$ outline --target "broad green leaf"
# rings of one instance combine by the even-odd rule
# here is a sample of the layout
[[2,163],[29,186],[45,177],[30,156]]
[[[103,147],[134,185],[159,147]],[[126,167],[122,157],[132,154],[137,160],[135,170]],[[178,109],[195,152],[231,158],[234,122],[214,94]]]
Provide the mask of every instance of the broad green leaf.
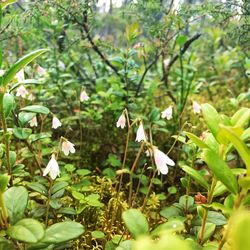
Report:
[[6,116],[7,118],[14,107],[15,102],[14,97],[12,94],[6,93],[5,92],[3,99],[3,106],[5,118]]
[[93,238],[100,239],[105,237],[105,234],[101,231],[92,231],[91,234]]
[[243,127],[244,127],[245,123],[246,125],[250,119],[250,109],[248,108],[244,108],[244,107],[240,109],[232,116],[231,121],[232,125],[238,127],[238,126]]
[[218,113],[214,107],[207,103],[201,105],[202,111],[203,116],[206,123],[209,129],[214,136],[216,138],[219,126],[222,122],[222,120]]
[[177,219],[171,219],[169,221],[159,225],[152,231],[152,235],[154,236],[159,235],[162,231],[166,231],[167,230],[173,232],[179,232],[184,230],[185,228],[184,221]]
[[7,72],[5,72],[3,80],[3,85],[6,86],[15,76],[18,72],[28,64],[34,60],[36,58],[42,54],[48,51],[47,49],[42,49],[31,52],[20,59],[13,65],[12,66]]
[[202,186],[206,189],[208,190],[209,186],[207,182],[201,174],[196,170],[190,167],[186,166],[182,166],[182,169],[194,179]]
[[[215,230],[216,226],[215,224],[211,223],[206,223],[205,227],[205,231],[203,239],[204,243],[205,242],[212,236]],[[201,227],[199,227],[200,229],[197,235],[200,235]]]
[[28,200],[28,193],[26,189],[24,187],[20,186],[18,187],[12,187],[7,190],[4,194],[4,198],[9,217],[10,224],[14,224],[23,218],[25,210],[27,206]]
[[86,169],[79,169],[75,172],[79,175],[82,176],[88,175],[92,172],[90,170]]
[[232,128],[225,126],[220,125],[220,131],[219,129],[220,136],[224,136],[226,138],[232,143],[246,165],[247,169],[247,173],[250,177],[250,151],[247,146],[241,139],[234,131]]
[[48,115],[50,112],[50,110],[46,107],[39,105],[30,105],[32,106],[27,106],[21,109],[22,111],[26,111],[30,112],[43,114]]
[[220,180],[232,193],[237,194],[238,190],[238,185],[236,179],[228,166],[225,161],[223,161],[217,153],[210,149],[204,149],[203,152],[203,157],[208,166],[219,181]]
[[42,239],[41,243],[45,243],[56,244],[68,241],[74,239],[78,237],[82,234],[84,233],[84,227],[79,223],[71,221],[64,221],[66,222],[61,222],[54,224],[46,229],[44,238]]
[[62,181],[58,182],[60,181],[57,182],[52,186],[51,193],[54,194],[62,189],[63,189],[68,186],[68,182]]
[[13,130],[13,132],[14,136],[21,140],[25,140],[29,138],[28,137],[32,134],[32,129],[28,128],[19,128],[15,127]]
[[145,217],[139,210],[135,209],[130,209],[124,212],[123,211],[122,218],[123,220],[130,233],[136,238],[142,235],[147,234],[148,234],[149,230],[149,226],[147,221]]
[[36,243],[44,237],[44,229],[41,223],[36,220],[28,218],[27,219],[23,219],[18,222],[13,226],[10,226],[7,231],[7,233],[11,238],[28,243]]
[[200,139],[200,138],[193,134],[188,132],[184,132],[189,138],[193,143],[195,143],[198,147],[202,149],[203,148],[208,148],[208,145]]
[[47,188],[43,185],[37,182],[33,182],[28,184],[27,183],[27,187],[34,191],[38,192],[43,195],[47,196],[48,192]]
[[176,217],[184,215],[183,214],[183,213],[182,209],[173,205],[173,206],[163,208],[160,212],[160,215],[165,218],[167,218],[167,219]]

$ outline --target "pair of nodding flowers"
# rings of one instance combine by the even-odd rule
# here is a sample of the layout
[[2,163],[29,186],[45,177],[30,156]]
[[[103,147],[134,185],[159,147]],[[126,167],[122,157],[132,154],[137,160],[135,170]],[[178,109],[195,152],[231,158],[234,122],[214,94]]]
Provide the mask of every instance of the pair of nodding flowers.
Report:
[[[53,153],[50,160],[47,165],[45,169],[44,168],[43,176],[45,176],[48,174],[50,174],[50,176],[53,180],[57,178],[56,177],[60,175],[60,171],[59,166],[57,162],[55,154]],[[70,154],[68,153],[75,153],[75,149],[74,147],[75,145],[66,139],[64,137],[63,140],[61,148],[64,154],[67,156]]]
[[[174,166],[175,164],[173,160],[169,158],[166,154],[161,151],[155,146],[152,145],[147,152],[153,155],[157,170],[158,170],[158,172],[164,175],[166,175],[168,172],[168,166]],[[140,142],[142,141],[147,142],[147,138],[145,133],[142,121],[140,121],[140,124],[137,130],[136,136],[136,140],[134,141]],[[123,129],[126,125],[126,118],[123,111],[116,124],[117,127],[121,127]]]

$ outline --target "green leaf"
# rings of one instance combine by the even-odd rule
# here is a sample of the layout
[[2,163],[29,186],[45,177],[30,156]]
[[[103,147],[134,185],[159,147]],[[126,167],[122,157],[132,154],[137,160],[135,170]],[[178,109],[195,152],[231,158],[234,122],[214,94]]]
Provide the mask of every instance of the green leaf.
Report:
[[92,231],[91,234],[93,238],[100,239],[105,237],[105,234],[101,231]]
[[240,186],[244,189],[249,190],[250,188],[250,176],[248,176],[246,177],[240,178],[239,181],[238,180]]
[[42,54],[48,51],[47,49],[42,49],[31,52],[20,59],[4,74],[3,79],[3,85],[5,86],[15,77],[16,73],[17,73],[28,64],[34,60],[36,58]]
[[23,219],[18,222],[13,226],[10,226],[7,231],[7,233],[11,238],[28,243],[36,243],[44,237],[44,229],[41,223],[36,220],[28,218],[27,219]]
[[[206,223],[205,228],[205,234],[204,232],[203,242],[206,242],[213,234],[215,230],[216,226],[215,224],[211,223]],[[200,235],[201,227],[199,227],[200,229],[198,234],[196,235]]]
[[46,187],[45,186],[41,184],[36,182],[31,182],[33,183],[30,183],[26,186],[32,190],[37,192],[43,195],[47,196],[48,192]]
[[0,250],[12,250],[14,249],[14,245],[8,240],[3,237],[0,236]]
[[68,182],[62,181],[58,182],[60,181],[57,182],[52,186],[51,193],[54,194],[62,189],[63,189],[68,186]]
[[191,133],[187,132],[184,132],[189,138],[192,142],[196,144],[198,147],[202,149],[203,148],[208,148],[208,145],[205,143],[199,138],[195,135]]
[[233,144],[235,148],[238,152],[245,164],[246,164],[247,170],[248,175],[250,176],[250,151],[247,146],[241,139],[234,131],[231,127],[223,126],[221,125],[219,130],[220,136],[224,136],[225,137]]
[[39,105],[30,105],[32,106],[27,106],[21,109],[22,111],[26,111],[30,112],[43,114],[48,115],[50,112],[50,110],[46,107]]
[[169,221],[162,224],[161,224],[155,228],[152,232],[153,237],[154,236],[159,235],[162,231],[166,231],[167,230],[172,232],[176,232],[183,231],[185,228],[184,222],[182,220],[176,219],[173,219],[169,220]]
[[76,172],[77,174],[83,176],[88,175],[92,172],[90,170],[86,169],[78,169]]
[[148,234],[149,230],[149,226],[147,221],[143,214],[138,210],[136,209],[130,209],[122,213],[122,218],[126,226],[131,234],[136,238],[142,235],[147,234]]
[[24,212],[27,206],[28,200],[28,193],[26,189],[24,187],[20,186],[21,187],[12,187],[7,190],[4,194],[4,198],[9,217],[9,220],[12,225],[16,223],[18,221],[23,218]]
[[3,99],[3,108],[5,117],[8,117],[10,113],[14,107],[15,102],[14,97],[12,94],[6,93],[5,92]]
[[207,103],[201,105],[203,116],[204,119],[209,129],[214,136],[216,138],[219,126],[222,122],[222,120],[219,115],[215,108],[209,104]]
[[186,166],[182,166],[182,169],[194,179],[202,186],[206,189],[208,190],[209,186],[207,182],[201,174],[196,170],[190,167]]
[[172,217],[173,219],[173,217],[177,217],[183,215],[183,213],[181,209],[181,208],[173,206],[169,206],[171,207],[167,207],[163,208],[160,212],[160,215],[163,216],[163,217],[168,219]]
[[241,126],[239,127],[244,127],[245,123],[246,125],[250,119],[250,109],[248,108],[244,108],[244,107],[240,109],[232,116],[231,121],[232,125],[237,127]]
[[0,5],[2,9],[6,8],[7,6],[16,2],[18,1],[16,0],[7,0],[3,2],[2,0],[0,3]]
[[203,152],[203,157],[208,166],[212,171],[218,180],[220,180],[232,193],[237,194],[238,190],[238,185],[236,180],[232,172],[226,163],[226,162],[223,161],[217,153],[210,149],[204,149]]
[[82,234],[84,233],[84,227],[79,223],[71,221],[64,221],[66,222],[61,222],[54,224],[46,229],[44,238],[42,239],[41,243],[57,244],[60,243],[68,241],[74,239],[78,237]]
[[14,136],[21,140],[25,140],[29,138],[28,137],[32,134],[32,129],[28,128],[19,128],[15,127],[13,130],[13,132]]

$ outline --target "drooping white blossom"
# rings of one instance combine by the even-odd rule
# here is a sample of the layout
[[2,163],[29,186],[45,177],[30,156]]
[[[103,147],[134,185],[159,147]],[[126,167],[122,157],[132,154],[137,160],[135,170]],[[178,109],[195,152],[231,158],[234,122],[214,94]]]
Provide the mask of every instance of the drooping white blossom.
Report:
[[119,127],[121,127],[122,130],[126,125],[126,118],[124,114],[125,113],[122,113],[117,121],[116,125],[117,129]]
[[157,169],[161,174],[166,175],[168,172],[168,165],[170,166],[174,166],[175,164],[173,160],[169,158],[166,154],[161,151],[156,147],[154,145],[153,149],[153,153],[156,166]]
[[140,122],[139,128],[138,128],[136,136],[136,140],[135,141],[139,142],[148,140],[146,138],[146,137],[142,122]]
[[46,70],[42,67],[39,65],[38,65],[37,69],[37,73],[40,75],[45,75],[46,74]]
[[166,118],[168,120],[172,119],[173,111],[173,109],[171,105],[169,107],[162,112],[161,113],[161,118]]
[[62,149],[63,153],[67,156],[70,154],[68,153],[73,153],[71,154],[75,153],[75,149],[74,147],[75,145],[69,141],[68,140],[64,140],[62,143]]
[[192,105],[194,113],[198,114],[201,113],[201,108],[200,104],[196,103],[198,102],[193,101]]
[[53,116],[52,123],[52,128],[55,129],[56,129],[62,125],[62,124],[59,119],[55,116]]
[[37,127],[38,125],[37,119],[35,115],[29,122],[30,127]]
[[16,96],[22,96],[20,97],[24,98],[29,94],[25,87],[22,85],[17,88]]
[[56,155],[52,154],[51,158],[43,172],[43,176],[45,176],[49,173],[51,178],[54,180],[55,178],[56,180],[56,177],[60,175],[59,165],[58,164],[55,158],[55,156]]
[[89,98],[89,97],[85,90],[82,90],[80,94],[80,101],[83,102],[88,100]]

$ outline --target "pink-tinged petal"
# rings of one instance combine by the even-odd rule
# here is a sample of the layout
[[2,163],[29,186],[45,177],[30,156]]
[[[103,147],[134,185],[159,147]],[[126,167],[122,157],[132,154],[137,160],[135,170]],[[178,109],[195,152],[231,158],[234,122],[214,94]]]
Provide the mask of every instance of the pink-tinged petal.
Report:
[[161,151],[156,147],[153,147],[154,158],[157,169],[157,170],[163,174],[167,174],[168,172],[168,165],[173,166],[175,165],[174,161],[167,156],[166,154]]
[[70,152],[71,153],[75,153],[75,151],[74,144],[70,142],[67,140],[68,141],[64,141],[62,144],[62,150],[66,156],[68,156]]
[[122,114],[119,118],[116,124],[117,129],[119,127],[121,127],[123,129],[126,125],[126,118],[124,114]]
[[83,90],[82,92],[81,90],[80,96],[80,100],[81,102],[88,101],[89,97],[87,93],[85,93],[87,92]]
[[32,127],[37,127],[38,125],[37,119],[35,115],[29,122],[31,128]]
[[142,122],[140,122],[139,128],[138,128],[136,136],[136,140],[135,141],[139,142],[148,140],[146,138],[146,137],[143,126]]
[[26,89],[22,84],[17,90],[16,96],[21,96],[23,98],[27,97],[25,96],[28,95],[28,91]]
[[172,119],[173,110],[172,106],[170,106],[162,112],[161,113],[161,118],[166,118],[168,120]]
[[62,125],[62,124],[59,119],[55,116],[53,116],[52,123],[52,128],[55,129],[56,129]]
[[200,104],[199,104],[196,102],[194,100],[192,105],[194,113],[198,113],[197,114],[201,113],[201,108]]
[[39,65],[38,65],[37,69],[37,73],[41,75],[42,75],[46,74],[46,70],[42,67]]

